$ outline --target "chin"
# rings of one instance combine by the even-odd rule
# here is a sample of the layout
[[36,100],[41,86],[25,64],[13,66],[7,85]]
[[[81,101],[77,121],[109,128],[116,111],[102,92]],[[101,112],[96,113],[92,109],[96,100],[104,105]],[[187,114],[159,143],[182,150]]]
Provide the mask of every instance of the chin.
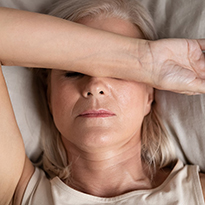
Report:
[[111,132],[110,130],[98,129],[94,129],[81,132],[81,135],[79,131],[77,136],[76,134],[74,138],[76,146],[80,146],[87,150],[100,149],[106,148],[112,146],[118,142],[119,136],[117,137],[116,133]]

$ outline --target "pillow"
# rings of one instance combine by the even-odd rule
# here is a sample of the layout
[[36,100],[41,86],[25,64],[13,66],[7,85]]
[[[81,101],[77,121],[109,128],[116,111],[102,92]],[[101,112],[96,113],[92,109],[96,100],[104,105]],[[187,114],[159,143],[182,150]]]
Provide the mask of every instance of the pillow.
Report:
[[[160,114],[162,119],[165,123],[165,125],[176,146],[177,153],[180,159],[187,163],[191,163],[200,165],[201,170],[205,172],[205,163],[203,163],[203,156],[205,156],[205,141],[203,137],[205,130],[203,125],[204,121],[204,113],[205,105],[204,101],[205,95],[193,96],[187,96],[164,91],[156,91],[156,97],[157,109]],[[205,7],[205,0],[199,0],[192,1],[182,0],[157,0],[153,1],[147,0],[140,0],[142,3],[151,13],[155,22],[160,38],[174,37],[181,38],[203,38],[205,31],[205,25],[203,21],[205,17],[205,12],[203,11]],[[35,103],[35,98],[32,92],[35,92],[35,87],[32,74],[25,68],[18,69],[14,67],[3,68],[10,95],[17,121],[23,136],[26,148],[26,152],[30,159],[35,162],[38,158],[41,152],[39,144],[40,134],[40,128],[41,124],[39,119],[39,111]],[[52,3],[57,0],[5,0],[1,0],[0,5],[1,6],[38,12],[42,12]]]
[[54,2],[58,0],[55,0],[24,0],[1,0],[0,2],[0,6],[2,7],[6,7],[11,8],[24,10],[36,12],[42,12]]
[[[185,163],[198,164],[203,172],[205,171],[205,165],[204,161],[205,151],[205,116],[205,95],[192,96],[188,96],[165,91],[160,91],[156,90],[155,98],[157,105],[157,110],[161,117],[175,145],[178,157]],[[166,1],[160,0],[156,1],[142,0],[142,2],[151,12],[157,28],[158,33],[160,38],[174,37],[181,38],[205,38],[205,25],[204,21],[205,17],[205,0],[199,0],[192,1],[182,0],[171,0],[173,1],[165,0]]]
[[36,101],[35,94],[37,91],[34,83],[34,79],[30,70],[20,67],[6,67],[2,66],[3,73],[6,81],[11,100],[16,118],[19,128],[23,137],[27,155],[33,162],[37,161],[42,151],[40,147],[40,130],[41,126],[40,115],[38,108],[36,105]]
[[205,169],[204,157],[205,155],[205,116],[205,95],[200,95],[192,96],[182,95],[166,91],[157,91],[155,97],[157,105],[157,109],[165,125],[165,126],[175,145],[177,154],[180,159],[186,163],[195,164],[200,165],[200,168],[204,173]]

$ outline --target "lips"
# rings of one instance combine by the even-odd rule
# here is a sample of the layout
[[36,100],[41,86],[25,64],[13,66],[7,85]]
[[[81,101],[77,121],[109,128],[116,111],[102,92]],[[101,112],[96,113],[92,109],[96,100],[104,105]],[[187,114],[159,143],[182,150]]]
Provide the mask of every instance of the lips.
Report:
[[102,118],[115,116],[115,114],[108,110],[104,109],[101,109],[97,110],[88,110],[80,114],[79,117],[92,118]]

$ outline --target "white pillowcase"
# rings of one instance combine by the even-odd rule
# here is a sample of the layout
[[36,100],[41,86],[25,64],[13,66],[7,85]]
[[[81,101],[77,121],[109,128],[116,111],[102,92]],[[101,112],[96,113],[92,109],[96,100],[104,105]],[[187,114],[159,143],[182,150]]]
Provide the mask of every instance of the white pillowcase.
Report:
[[[202,171],[205,171],[205,165],[204,161],[205,151],[205,139],[203,139],[205,132],[205,122],[204,118],[205,102],[205,95],[195,96],[187,96],[164,91],[156,91],[156,96],[157,108],[169,132],[175,143],[178,155],[184,162],[197,164],[200,165]],[[205,0],[199,0],[190,1],[184,0],[154,0],[140,0],[150,11],[154,19],[160,38],[174,37],[183,38],[201,38],[205,37],[205,24],[203,20],[205,19]],[[25,143],[27,155],[34,161],[37,160],[41,152],[39,144],[40,134],[40,128],[41,124],[39,115],[39,111],[35,101],[35,85],[33,82],[32,73],[24,68],[18,69],[15,67],[8,67],[3,69],[17,120],[19,126]],[[0,5],[1,6],[39,12],[43,12],[54,0],[1,0]]]
[[[171,137],[173,138],[178,156],[183,162],[199,165],[202,171],[205,171],[205,164],[204,160],[205,152],[205,95],[193,96],[189,96],[163,91],[156,91],[155,100],[156,98],[158,112],[159,112]],[[174,37],[181,38],[205,38],[205,21],[204,23],[205,15],[205,0],[199,0],[192,1],[182,0],[160,0],[156,1],[142,0],[142,1],[152,13],[160,38]]]
[[18,125],[23,137],[27,155],[32,161],[36,162],[38,158],[42,151],[40,148],[40,136],[41,120],[39,110],[37,104],[37,100],[38,100],[35,96],[37,87],[35,87],[34,80],[32,73],[28,69],[20,67],[3,67],[3,71],[6,81],[13,107]]

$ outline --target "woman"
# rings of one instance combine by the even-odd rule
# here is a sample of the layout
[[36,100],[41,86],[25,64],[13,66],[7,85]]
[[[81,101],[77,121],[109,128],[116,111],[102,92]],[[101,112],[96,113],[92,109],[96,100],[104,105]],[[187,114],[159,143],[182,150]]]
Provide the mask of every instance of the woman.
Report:
[[[135,1],[131,1],[127,3],[116,1],[109,2],[105,1],[98,2],[94,1],[85,1],[83,2],[74,0],[76,1],[68,1],[60,2],[54,5],[54,8],[50,14],[68,20],[80,23],[87,26],[97,29],[108,31],[130,37],[143,39],[144,38],[151,40],[155,40],[157,37],[151,18],[144,9]],[[47,172],[49,172],[53,175],[60,176],[61,179],[66,180],[69,174],[69,167],[67,167],[67,158],[62,159],[63,153],[62,151],[63,147],[61,144],[61,133],[58,133],[58,129],[54,131],[56,125],[53,125],[48,129],[52,132],[44,134],[44,166]],[[38,71],[42,76],[42,81],[48,92],[47,94],[50,110],[53,116],[53,118],[50,123],[55,122],[55,113],[60,114],[59,119],[61,118],[64,121],[58,126],[61,126],[67,120],[62,117],[61,111],[57,111],[53,113],[54,110],[51,105],[56,104],[49,101],[55,101],[60,104],[60,98],[65,98],[59,96],[60,91],[62,91],[62,86],[56,86],[61,89],[54,93],[50,90],[56,90],[52,88],[53,76],[56,77],[56,72],[59,76],[64,75],[69,79],[73,79],[71,81],[73,88],[65,88],[72,93],[67,94],[70,102],[74,99],[73,95],[76,88],[75,81],[80,82],[79,78],[84,79],[84,74],[75,72],[55,71],[45,70],[39,69]],[[146,141],[143,145],[146,152],[149,152],[147,147],[151,146],[155,153],[154,143],[158,148],[158,142],[161,137],[165,144],[166,142],[166,136],[153,136],[153,139],[146,140],[147,136],[151,137],[153,130],[160,135],[161,128],[152,126],[147,127],[145,122],[144,125],[144,136],[143,140]],[[144,156],[144,160],[151,164],[155,164],[154,153],[140,153]],[[156,114],[153,112],[152,116],[145,121],[148,123],[152,120],[159,124]],[[159,157],[157,164],[168,164],[172,161],[172,157],[165,162]],[[151,104],[153,100],[153,89],[146,86],[150,93],[149,100],[150,98],[149,104]],[[72,125],[67,130],[68,133],[77,132],[79,128],[75,131],[74,126]],[[136,123],[136,120],[131,120],[130,116],[124,116],[124,118],[128,118],[125,122],[132,121],[127,124]],[[126,95],[120,92],[116,95],[125,101]],[[51,147],[56,147],[57,144],[58,146],[59,153],[49,148]],[[81,84],[85,87],[87,81],[83,81]],[[127,85],[121,85],[118,87],[124,87],[128,88],[129,84]],[[171,153],[163,158],[166,159],[170,157]],[[53,135],[53,140],[49,137],[45,137]],[[62,108],[62,105],[58,105],[57,108]],[[163,149],[170,150],[169,146]],[[95,111],[90,114],[95,116]],[[106,80],[106,78],[102,78],[102,82]],[[100,113],[96,113],[96,115],[100,117]],[[93,130],[94,128],[93,122],[91,123]],[[118,79],[116,85],[120,84]],[[114,125],[108,127],[113,129]],[[125,81],[119,81],[124,84],[125,84]],[[101,95],[105,94],[103,90],[102,91]],[[134,107],[135,102],[133,105],[127,107]],[[91,91],[89,96],[93,96]],[[44,78],[47,74],[47,80]],[[145,144],[151,142],[151,145]],[[96,22],[92,20],[96,18]],[[91,116],[89,113],[85,115]],[[112,25],[117,25],[116,28]],[[139,29],[136,31],[135,27]],[[94,78],[88,77],[92,80]],[[81,127],[79,123],[76,124]],[[129,90],[135,90],[134,88]],[[68,109],[72,111],[72,108]],[[139,110],[143,110],[141,107]],[[90,142],[93,140],[87,140]],[[149,154],[153,158],[149,157]],[[129,130],[128,128],[124,130]],[[72,150],[68,148],[67,150]],[[136,115],[134,111],[134,115]],[[150,127],[152,127],[152,131]],[[118,128],[118,130],[122,130]]]
[[[150,153],[146,146],[151,140],[144,139],[146,129],[141,133],[142,123],[145,117],[150,112],[153,99],[153,88],[143,82],[154,84],[151,74],[156,72],[137,72],[133,68],[133,62],[126,53],[136,47],[136,38],[145,38],[146,31],[142,31],[144,27],[134,25],[130,19],[120,17],[118,12],[113,13],[102,7],[100,2],[90,0],[84,2],[97,3],[101,9],[99,13],[95,13],[84,16],[76,20],[77,24],[71,24],[55,18],[10,10],[2,9],[2,16],[7,17],[6,24],[2,23],[5,27],[1,33],[5,40],[1,42],[1,62],[6,65],[11,64],[17,65],[56,68],[49,73],[47,95],[48,105],[55,124],[61,136],[56,140],[63,141],[59,145],[61,149],[65,151],[60,158],[65,166],[61,169],[50,160],[50,156],[46,152],[45,167],[51,179],[47,179],[44,173],[37,168],[35,169],[25,155],[23,144],[13,114],[2,75],[0,81],[1,85],[0,118],[1,153],[0,185],[5,188],[0,196],[1,204],[7,204],[13,198],[12,204],[73,204],[122,204],[151,203],[155,200],[163,200],[172,199],[168,193],[159,198],[157,190],[164,194],[163,186],[171,187],[166,179],[177,177],[182,173],[192,172],[192,180],[185,180],[184,186],[191,189],[194,182],[199,190],[187,202],[196,199],[203,202],[202,193],[197,168],[183,167],[179,161],[171,173],[175,159],[170,153],[162,154],[162,149],[155,149]],[[85,35],[96,37],[87,42],[77,40],[86,44],[66,58],[68,53],[65,35],[66,28],[71,25],[75,27],[74,34],[68,34],[74,36],[83,31]],[[41,27],[41,35],[34,30],[27,32],[25,37],[19,29],[23,26],[29,27],[30,20],[37,17],[32,26],[40,28],[36,24],[41,22],[41,26],[52,20],[46,27],[51,30],[52,25],[59,26],[55,30],[61,31],[60,41],[55,40],[56,33],[51,33],[47,38],[52,38],[53,42],[43,42],[41,36],[50,32]],[[196,56],[191,56],[194,64],[202,62],[203,56],[196,41],[186,41],[194,48]],[[135,1],[114,1],[121,9],[123,4],[125,12],[128,5],[133,6],[132,2],[137,5],[137,12],[145,12]],[[18,26],[12,27],[14,36],[20,33],[24,36],[19,36],[22,42],[17,39],[13,40],[12,35],[5,35],[13,23],[19,22]],[[138,69],[146,65],[150,68],[149,63],[154,61],[143,62],[143,58],[150,61],[150,55],[143,57],[144,52],[139,50],[140,61],[142,65]],[[186,78],[193,77],[192,72],[182,68],[182,65],[191,69],[187,64],[180,64],[181,59],[177,59],[179,64],[175,67],[189,74]],[[78,9],[82,9],[83,1],[67,1],[71,3],[69,7],[79,5]],[[190,85],[188,89],[182,91],[203,92],[201,88]],[[164,133],[162,133],[162,141],[167,144],[165,148],[171,149]],[[18,44],[23,48],[9,56],[11,50],[15,51]],[[188,199],[183,196],[176,199],[181,203]],[[34,42],[26,41],[31,39],[27,36],[29,32],[34,37]],[[115,43],[121,43],[117,49],[122,52],[115,53]],[[100,43],[102,48],[94,48],[94,42]],[[29,17],[22,24],[21,20],[25,16]],[[152,156],[159,156],[158,160],[153,160]],[[180,41],[181,46],[185,45],[185,41]],[[100,1],[111,5],[110,1]],[[76,14],[77,7],[71,11]],[[157,49],[153,41],[152,48]],[[160,127],[148,121],[154,127]],[[56,147],[49,149],[53,153]],[[90,5],[88,11],[95,7]],[[145,15],[142,22],[149,17]],[[131,47],[131,43],[135,42],[135,46]],[[80,23],[90,28],[86,29]],[[12,49],[6,47],[12,44]],[[139,190],[144,190],[141,196]],[[25,60],[21,57],[26,54]],[[79,47],[71,44],[73,48]],[[188,51],[193,55],[192,49]],[[168,46],[169,41],[164,41]],[[101,36],[101,44],[98,36]],[[51,50],[46,56],[47,50]],[[90,55],[84,55],[85,51]],[[52,177],[56,174],[60,177]],[[176,193],[181,189],[175,189]],[[155,151],[160,152],[153,155]],[[157,62],[161,63],[159,58]]]

